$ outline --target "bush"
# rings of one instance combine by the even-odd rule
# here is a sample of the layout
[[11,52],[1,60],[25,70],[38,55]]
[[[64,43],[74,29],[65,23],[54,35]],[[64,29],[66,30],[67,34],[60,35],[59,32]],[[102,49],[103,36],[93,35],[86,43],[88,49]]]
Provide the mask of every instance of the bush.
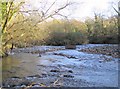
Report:
[[89,37],[89,43],[98,44],[118,44],[118,36],[117,35],[115,36],[99,36],[95,37],[93,36]]
[[45,41],[46,45],[58,45],[58,46],[66,44],[64,43],[65,35],[67,35],[63,32],[53,32],[49,34],[49,36]]
[[66,38],[67,41],[68,39],[68,43],[66,44],[77,44],[75,45],[83,44],[88,42],[87,37],[86,35],[81,32],[69,32],[71,33],[67,33]]
[[83,44],[88,42],[87,37],[86,35],[81,33],[82,32],[67,32],[69,33],[61,32],[54,32],[49,35],[49,39],[46,40],[47,45],[60,45],[58,46],[63,45],[72,44],[70,45],[74,44],[72,45],[76,44],[75,45]]

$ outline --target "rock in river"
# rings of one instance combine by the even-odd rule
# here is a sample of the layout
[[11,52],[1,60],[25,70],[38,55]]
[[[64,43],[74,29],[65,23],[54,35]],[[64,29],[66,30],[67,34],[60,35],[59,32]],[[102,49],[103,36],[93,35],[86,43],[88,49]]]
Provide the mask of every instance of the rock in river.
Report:
[[61,72],[58,70],[52,70],[49,72]]
[[63,75],[63,77],[72,78],[75,76],[69,75]]

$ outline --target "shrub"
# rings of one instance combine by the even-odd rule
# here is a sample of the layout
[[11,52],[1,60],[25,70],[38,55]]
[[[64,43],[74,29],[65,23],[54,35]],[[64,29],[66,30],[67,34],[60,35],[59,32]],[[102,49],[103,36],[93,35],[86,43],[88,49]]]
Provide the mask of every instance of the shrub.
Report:
[[118,36],[116,35],[117,36],[113,35],[112,35],[110,36],[99,36],[95,37],[93,36],[89,37],[89,43],[98,44],[117,44],[118,42]]
[[54,32],[49,35],[49,39],[46,40],[47,45],[62,45],[73,44],[78,45],[79,44],[83,44],[88,42],[87,37],[86,35],[81,33],[82,32],[67,32],[69,33],[61,32]]

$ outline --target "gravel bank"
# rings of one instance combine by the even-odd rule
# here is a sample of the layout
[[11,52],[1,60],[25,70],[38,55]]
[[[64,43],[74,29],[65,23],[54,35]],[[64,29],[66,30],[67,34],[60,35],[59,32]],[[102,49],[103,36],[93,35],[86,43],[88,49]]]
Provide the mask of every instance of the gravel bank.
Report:
[[79,51],[90,53],[92,53],[93,55],[93,53],[97,54],[101,54],[111,56],[116,58],[120,58],[119,54],[120,52],[118,45],[109,45],[105,46],[98,46],[91,48],[86,48]]

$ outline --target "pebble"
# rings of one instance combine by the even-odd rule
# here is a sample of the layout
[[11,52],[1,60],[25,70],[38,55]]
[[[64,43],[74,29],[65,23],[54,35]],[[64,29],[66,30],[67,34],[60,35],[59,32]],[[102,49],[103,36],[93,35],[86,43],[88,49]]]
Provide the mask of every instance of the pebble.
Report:
[[119,50],[117,46],[97,46],[99,47],[88,48],[80,50],[80,51],[85,52],[98,54],[102,54],[110,56],[117,58],[119,58],[118,53],[119,51],[117,50]]
[[68,70],[69,73],[73,73],[73,71],[72,70]]
[[42,77],[47,77],[47,74],[43,73],[42,72]]
[[63,75],[63,77],[72,78],[75,76],[69,75]]
[[41,78],[43,76],[37,75],[31,75],[33,76],[29,76],[25,77],[28,79],[35,78]]
[[58,70],[52,70],[49,72],[61,72]]

